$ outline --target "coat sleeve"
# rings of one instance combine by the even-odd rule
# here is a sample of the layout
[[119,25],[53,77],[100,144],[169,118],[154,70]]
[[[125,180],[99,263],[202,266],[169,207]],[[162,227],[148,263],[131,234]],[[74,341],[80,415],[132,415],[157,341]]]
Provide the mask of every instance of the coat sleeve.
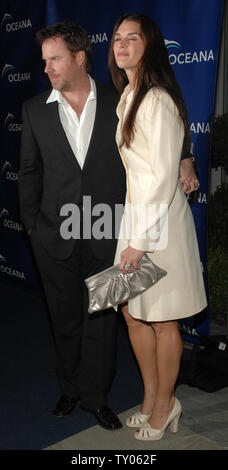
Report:
[[38,143],[33,132],[30,118],[27,104],[25,103],[22,110],[23,128],[21,146],[21,155],[19,175],[19,197],[20,213],[21,219],[26,229],[29,230],[35,226],[36,218],[39,212],[42,193],[43,169]]
[[[145,153],[147,156],[147,171],[144,171],[141,175],[137,174],[138,184],[131,188],[136,204],[142,205],[142,210],[133,222],[133,236],[129,242],[131,247],[144,251],[153,251],[161,247],[161,235],[165,236],[164,230],[168,231],[168,211],[176,192],[178,184],[179,169],[184,133],[183,124],[176,106],[173,101],[167,93],[157,91],[157,94],[152,93],[146,99],[142,109],[140,122],[145,144]],[[142,212],[146,216],[142,221]]]

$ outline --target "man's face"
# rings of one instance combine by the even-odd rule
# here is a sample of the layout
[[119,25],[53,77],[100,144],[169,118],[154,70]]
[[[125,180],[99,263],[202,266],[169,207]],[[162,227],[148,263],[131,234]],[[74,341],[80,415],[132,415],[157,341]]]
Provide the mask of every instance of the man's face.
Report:
[[78,76],[82,62],[82,57],[84,57],[84,52],[82,51],[71,53],[68,49],[62,37],[57,37],[53,38],[47,39],[42,43],[42,57],[45,63],[45,70],[53,87],[54,88],[60,91],[71,91],[73,88]]

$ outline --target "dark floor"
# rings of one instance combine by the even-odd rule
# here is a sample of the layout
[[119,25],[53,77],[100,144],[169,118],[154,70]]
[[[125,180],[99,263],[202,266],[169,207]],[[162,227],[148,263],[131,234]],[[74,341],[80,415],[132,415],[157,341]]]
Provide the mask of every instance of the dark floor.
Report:
[[[58,420],[52,416],[50,412],[59,393],[55,372],[55,349],[50,325],[43,298],[20,290],[15,286],[11,286],[0,283],[1,314],[0,345],[1,378],[0,397],[0,450],[79,449],[122,449],[143,450],[147,449],[168,450],[228,450],[228,387],[209,393],[182,383],[177,386],[176,393],[182,404],[183,410],[178,433],[172,436],[169,431],[161,441],[154,443],[139,442],[134,439],[134,431],[129,429],[124,425],[122,429],[113,433],[96,426],[95,418],[89,413],[82,412],[79,405],[67,420]],[[118,364],[116,377],[110,395],[110,405],[115,409],[123,423],[131,412],[139,407],[143,392],[141,381],[125,330],[120,323],[118,343]],[[211,324],[211,334],[225,334],[225,328]],[[185,357],[189,357],[193,346],[189,343],[184,343]]]

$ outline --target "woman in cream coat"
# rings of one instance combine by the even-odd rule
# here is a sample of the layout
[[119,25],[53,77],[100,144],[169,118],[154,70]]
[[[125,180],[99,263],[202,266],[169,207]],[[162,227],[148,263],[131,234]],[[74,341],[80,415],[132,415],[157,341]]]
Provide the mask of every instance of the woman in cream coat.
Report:
[[157,440],[162,438],[169,423],[172,431],[176,433],[182,405],[174,395],[174,389],[179,370],[182,351],[182,342],[179,331],[177,319],[194,315],[204,309],[207,305],[193,217],[178,177],[181,154],[190,146],[190,134],[187,113],[181,93],[170,64],[164,40],[158,27],[150,18],[140,14],[122,16],[115,25],[109,56],[109,64],[114,84],[122,94],[117,110],[119,121],[117,132],[117,143],[126,170],[127,186],[127,198],[116,253],[115,263],[122,262],[120,267],[125,273],[139,268],[139,261],[145,252],[150,256],[153,262],[167,271],[167,275],[151,288],[128,302],[123,311],[128,327],[130,339],[141,371],[144,384],[144,399],[140,411],[127,419],[127,426],[139,429],[135,434],[136,439],[145,440]]

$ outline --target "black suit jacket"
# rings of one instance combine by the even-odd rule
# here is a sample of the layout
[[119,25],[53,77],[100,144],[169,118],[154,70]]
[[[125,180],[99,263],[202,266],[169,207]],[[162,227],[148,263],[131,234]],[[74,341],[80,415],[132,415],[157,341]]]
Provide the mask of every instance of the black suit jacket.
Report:
[[[23,108],[23,128],[21,148],[21,164],[19,174],[19,192],[21,219],[27,230],[31,228],[35,229],[43,245],[50,255],[59,259],[66,259],[71,253],[77,241],[72,238],[65,240],[60,236],[60,227],[64,220],[60,213],[61,207],[66,204],[74,204],[81,208],[84,196],[91,196],[91,213],[96,204],[107,204],[112,210],[112,225],[115,226],[115,204],[124,204],[125,194],[125,171],[122,164],[115,141],[115,135],[117,124],[116,108],[118,101],[118,97],[114,90],[96,82],[97,94],[97,106],[94,126],[83,169],[81,169],[67,139],[59,118],[57,102],[45,104],[51,90],[43,93],[24,103]],[[96,257],[110,259],[114,257],[116,242],[114,232],[111,238],[98,240],[94,238],[92,232],[91,246]],[[81,223],[81,233],[83,228],[81,216],[72,222],[77,224]],[[92,228],[95,220],[100,218],[102,213],[98,216],[93,216],[91,223]],[[87,213],[84,222],[90,223]]]

